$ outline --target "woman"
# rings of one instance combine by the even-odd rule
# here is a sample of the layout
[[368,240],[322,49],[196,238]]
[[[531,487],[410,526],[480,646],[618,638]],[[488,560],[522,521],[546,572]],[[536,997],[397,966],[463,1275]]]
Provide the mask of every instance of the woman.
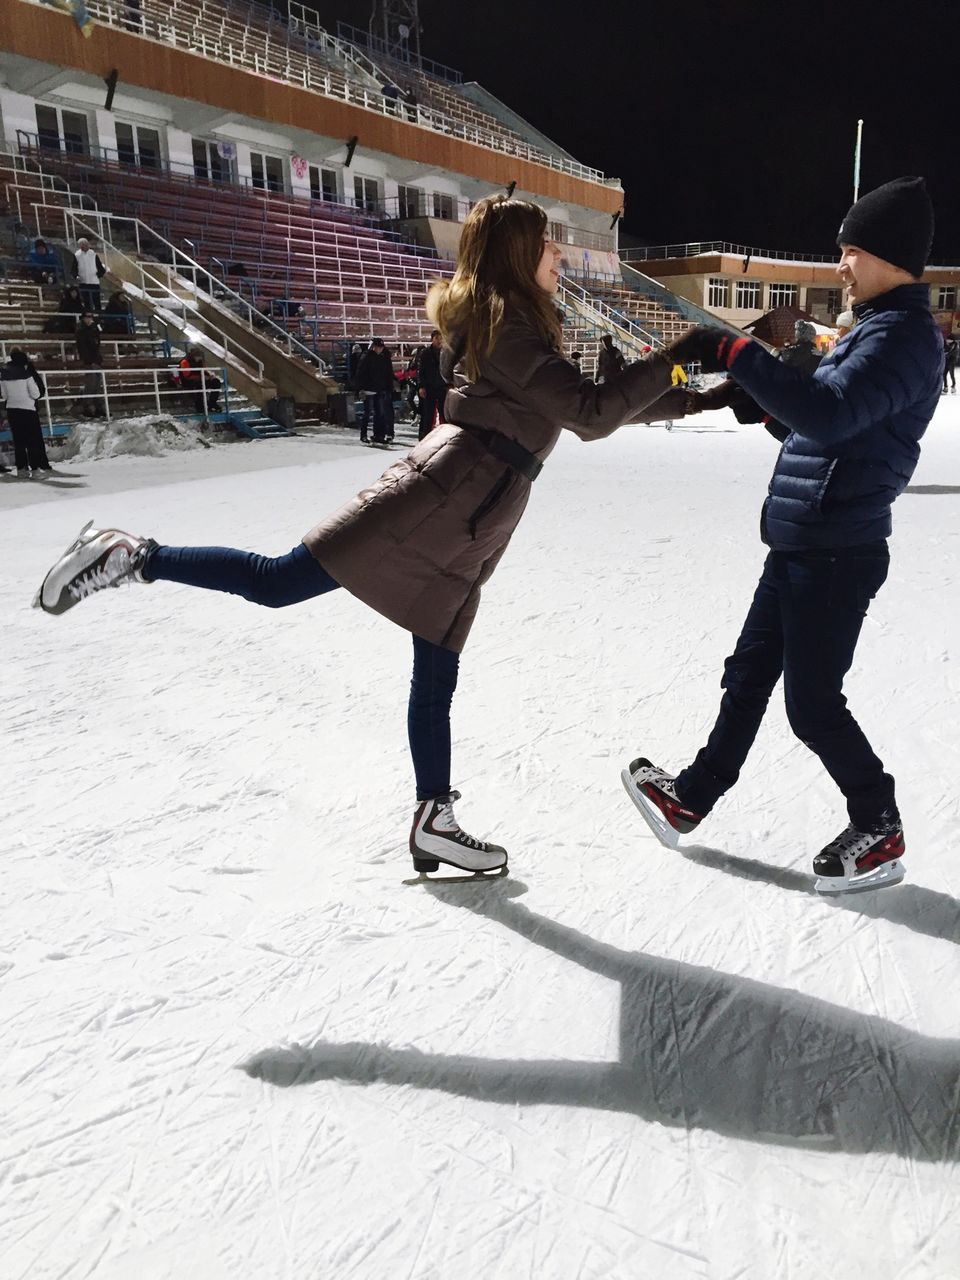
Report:
[[18,476],[26,477],[30,471],[48,473],[52,471],[47,457],[40,420],[35,404],[47,394],[42,378],[23,350],[15,348],[10,351],[10,360],[0,371],[0,398],[3,402],[13,438],[15,461]]
[[481,589],[497,565],[526,506],[532,483],[564,427],[587,441],[607,436],[623,423],[643,417],[682,416],[686,392],[672,392],[672,361],[661,354],[635,364],[599,388],[560,356],[561,324],[553,303],[559,282],[559,248],[547,237],[545,212],[533,204],[496,197],[480,201],[465,222],[455,276],[431,289],[427,312],[445,338],[447,381],[458,364],[457,384],[446,401],[448,424],[434,429],[410,454],[313,530],[287,555],[271,559],[228,548],[173,548],[115,530],[85,529],[47,575],[34,604],[59,615],[96,590],[126,582],[167,580],[236,593],[253,602],[275,607],[301,602],[341,586],[413,634],[414,660],[407,725],[418,791],[409,843],[416,871],[436,871],[440,862],[475,873],[505,872],[506,850],[466,834],[455,820],[450,777],[450,704],[457,682],[459,658],[477,611]]

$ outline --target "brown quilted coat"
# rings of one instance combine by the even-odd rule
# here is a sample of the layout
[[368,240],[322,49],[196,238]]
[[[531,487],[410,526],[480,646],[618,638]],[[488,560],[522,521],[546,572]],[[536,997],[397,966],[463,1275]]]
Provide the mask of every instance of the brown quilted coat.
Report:
[[445,402],[449,425],[437,427],[404,458],[303,537],[303,543],[341,585],[386,617],[419,636],[458,652],[463,648],[478,608],[481,590],[503,554],[530,497],[531,482],[486,450],[482,443],[454,424],[472,425],[500,432],[544,460],[566,427],[587,442],[608,436],[623,423],[683,416],[684,393],[671,390],[671,365],[663,356],[653,356],[631,365],[602,386],[583,378],[574,365],[553,352],[527,322],[515,319],[506,321],[491,355],[482,362],[478,380],[471,384],[458,377]]

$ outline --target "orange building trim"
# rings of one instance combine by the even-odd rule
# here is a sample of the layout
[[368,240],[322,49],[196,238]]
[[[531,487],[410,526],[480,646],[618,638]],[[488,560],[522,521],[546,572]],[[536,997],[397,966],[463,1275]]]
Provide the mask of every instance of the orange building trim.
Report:
[[358,136],[361,147],[416,161],[503,187],[515,180],[520,190],[613,215],[623,205],[623,193],[519,158],[505,155],[346,103],[329,99],[310,91],[97,23],[85,38],[70,15],[14,0],[0,0],[0,24],[6,49],[19,56],[86,72],[102,80],[117,67],[121,82],[168,94],[177,85],[177,96],[249,116],[277,126],[287,126],[335,138]]

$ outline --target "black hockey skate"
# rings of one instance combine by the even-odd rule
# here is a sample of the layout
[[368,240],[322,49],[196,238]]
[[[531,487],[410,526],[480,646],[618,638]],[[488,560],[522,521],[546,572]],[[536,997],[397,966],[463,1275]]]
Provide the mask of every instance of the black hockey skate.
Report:
[[861,831],[851,824],[815,857],[813,867],[816,878],[815,889],[821,893],[840,893],[892,886],[903,880],[905,872],[902,861],[905,850],[904,834],[898,818],[884,822],[871,831]]
[[676,793],[673,777],[644,758],[637,758],[621,774],[621,779],[628,794],[658,840],[669,848],[677,848],[679,837],[693,831],[702,819],[700,815],[683,806]]
[[460,792],[452,791],[449,795],[419,802],[414,817],[409,840],[410,850],[418,877],[403,883],[416,884],[428,880],[431,873],[438,872],[441,863],[470,874],[438,877],[443,882],[497,878],[507,874],[507,853],[503,847],[476,839],[463,831],[458,824],[453,811],[453,803],[460,798]]

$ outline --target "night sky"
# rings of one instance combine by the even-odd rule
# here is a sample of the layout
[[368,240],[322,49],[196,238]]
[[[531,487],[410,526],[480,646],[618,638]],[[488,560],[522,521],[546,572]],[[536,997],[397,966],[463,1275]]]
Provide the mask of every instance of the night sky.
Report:
[[[832,253],[838,226],[852,199],[853,153],[858,115],[865,118],[860,193],[901,174],[924,174],[938,214],[933,261],[960,264],[960,0],[903,0],[903,4],[772,0],[656,3],[639,0],[590,0],[538,3],[534,0],[420,0],[422,52],[478,81],[580,160],[622,180],[627,195],[623,229],[651,244],[718,238],[761,248]],[[366,28],[373,4],[316,0],[321,22],[334,30],[337,18]]]

